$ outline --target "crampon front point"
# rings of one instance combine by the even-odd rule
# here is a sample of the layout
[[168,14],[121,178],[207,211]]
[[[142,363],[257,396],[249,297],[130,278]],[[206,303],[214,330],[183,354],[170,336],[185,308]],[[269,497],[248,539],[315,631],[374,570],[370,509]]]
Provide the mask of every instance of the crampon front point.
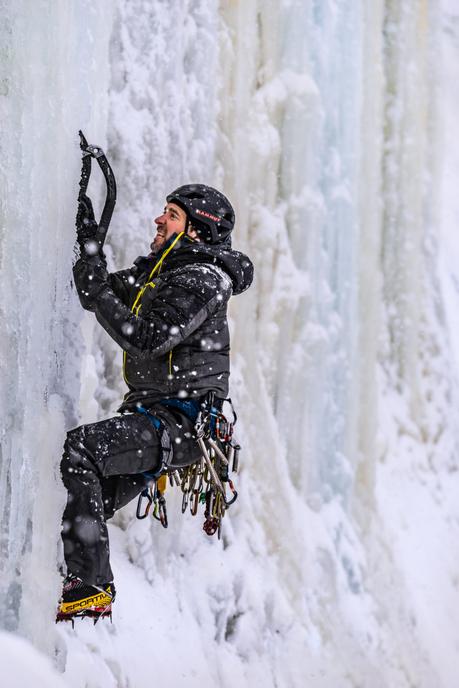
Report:
[[75,612],[65,613],[58,609],[56,617],[56,623],[66,621],[70,621],[73,628],[75,619],[89,618],[93,619],[95,625],[100,618],[109,618],[112,623],[112,603],[104,607],[94,607]]

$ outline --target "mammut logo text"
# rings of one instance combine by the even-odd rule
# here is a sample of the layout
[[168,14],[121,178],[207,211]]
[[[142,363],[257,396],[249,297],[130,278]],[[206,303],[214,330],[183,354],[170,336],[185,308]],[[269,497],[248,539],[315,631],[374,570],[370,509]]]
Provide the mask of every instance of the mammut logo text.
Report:
[[201,209],[196,209],[196,214],[202,215],[217,222],[221,219],[205,211],[199,210]]

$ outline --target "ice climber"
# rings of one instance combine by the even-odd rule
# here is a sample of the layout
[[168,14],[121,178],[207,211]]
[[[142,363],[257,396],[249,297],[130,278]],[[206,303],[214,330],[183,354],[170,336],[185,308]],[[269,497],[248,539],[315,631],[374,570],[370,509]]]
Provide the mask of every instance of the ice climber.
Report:
[[99,323],[123,350],[123,373],[128,389],[117,416],[70,430],[65,441],[61,470],[68,497],[63,519],[62,535],[67,572],[58,612],[58,620],[80,615],[97,615],[110,610],[115,593],[109,557],[109,545],[106,522],[116,511],[141,493],[145,486],[145,476],[153,474],[162,467],[183,467],[197,461],[201,455],[194,434],[201,401],[212,391],[217,403],[228,395],[230,345],[227,318],[227,304],[231,295],[243,292],[252,282],[253,266],[245,255],[232,249],[230,236],[235,222],[234,211],[228,199],[214,188],[200,184],[179,187],[169,195],[163,213],[155,219],[156,233],[148,257],[138,257],[132,268],[109,274],[103,251],[93,247],[97,226],[89,197],[80,197],[77,225],[80,254],[73,271],[75,285],[83,308],[94,313]]

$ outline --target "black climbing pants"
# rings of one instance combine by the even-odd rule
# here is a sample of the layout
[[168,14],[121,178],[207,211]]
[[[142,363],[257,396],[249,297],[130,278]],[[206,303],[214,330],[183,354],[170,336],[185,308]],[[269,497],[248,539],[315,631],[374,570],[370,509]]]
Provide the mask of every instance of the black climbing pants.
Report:
[[118,510],[137,496],[146,485],[144,472],[154,472],[160,467],[162,454],[161,439],[164,446],[164,429],[173,451],[168,456],[170,466],[179,468],[199,459],[200,453],[193,435],[193,425],[189,418],[176,409],[166,409],[158,405],[150,409],[150,413],[161,420],[162,426],[159,431],[147,416],[139,413],[130,413],[79,427],[68,432],[61,465],[62,479],[68,491],[68,498],[63,517],[62,534],[67,571],[79,577],[88,584],[102,585],[113,580],[109,554],[109,545],[106,521]]

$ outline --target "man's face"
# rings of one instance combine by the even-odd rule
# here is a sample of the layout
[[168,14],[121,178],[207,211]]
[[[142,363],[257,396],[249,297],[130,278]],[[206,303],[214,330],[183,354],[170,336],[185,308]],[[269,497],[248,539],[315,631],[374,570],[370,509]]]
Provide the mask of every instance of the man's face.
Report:
[[186,222],[186,213],[177,205],[173,203],[168,203],[165,208],[163,214],[154,220],[157,226],[157,233],[151,245],[152,253],[157,253],[164,245],[173,234],[177,234],[185,230]]

